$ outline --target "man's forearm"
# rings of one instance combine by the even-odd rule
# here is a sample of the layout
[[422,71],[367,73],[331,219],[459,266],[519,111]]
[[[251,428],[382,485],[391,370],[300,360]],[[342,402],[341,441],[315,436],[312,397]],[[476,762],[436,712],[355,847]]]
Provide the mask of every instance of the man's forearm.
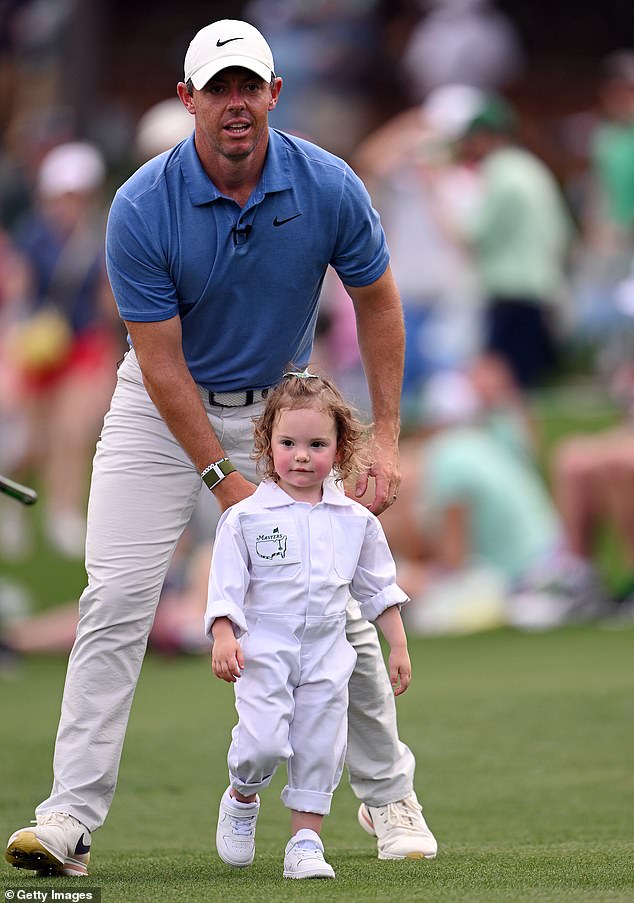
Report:
[[375,478],[374,497],[368,508],[377,515],[396,500],[400,481],[398,441],[400,429],[400,399],[402,384],[404,349],[404,328],[399,294],[389,266],[384,274],[372,284],[364,287],[347,287],[355,306],[358,341],[371,399],[374,424],[374,462],[367,472],[359,474],[355,488],[356,498],[362,498],[367,490],[369,477]]
[[[155,371],[151,367],[149,374],[144,372],[144,383],[149,394],[169,429],[200,473],[209,465],[225,457],[225,452],[210,423],[199,392],[188,370],[175,365]],[[236,471],[227,476],[214,487],[213,493],[222,511],[251,494],[256,487]]]
[[398,439],[400,428],[400,401],[402,385],[404,346],[403,322],[400,310],[387,310],[375,314],[371,321],[361,321],[358,326],[358,340],[371,401],[375,436],[395,443]]
[[150,367],[148,372],[143,371],[144,384],[151,398],[172,434],[190,458],[199,473],[209,464],[224,457],[224,451],[208,419],[200,394],[187,368],[175,366],[164,367],[157,371]]
[[[213,429],[197,387],[186,364],[182,351],[180,318],[175,317],[166,321],[144,323],[126,322],[139,362],[147,391],[168,428],[200,473],[210,464],[224,457],[225,453]],[[253,492],[255,487],[240,474],[233,471],[212,490],[222,511]]]
[[397,442],[400,428],[400,399],[402,387],[405,338],[401,304],[397,288],[389,266],[385,273],[372,285],[360,288],[348,288],[355,304],[358,342],[371,399],[375,433],[378,438],[388,442]]

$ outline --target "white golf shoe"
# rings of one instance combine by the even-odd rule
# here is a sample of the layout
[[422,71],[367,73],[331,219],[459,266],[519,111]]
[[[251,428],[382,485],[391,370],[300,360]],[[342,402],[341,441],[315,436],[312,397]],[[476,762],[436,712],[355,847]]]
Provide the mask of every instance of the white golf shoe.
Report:
[[323,844],[318,834],[310,829],[300,829],[291,839],[287,845],[285,851],[283,877],[296,879],[319,878],[335,878],[335,873],[332,867],[325,861]]
[[216,848],[221,859],[227,864],[236,868],[242,868],[250,866],[254,860],[255,850],[255,835],[257,819],[260,807],[259,797],[255,802],[248,804],[241,804],[231,796],[228,787],[221,799],[216,834]]
[[358,820],[364,830],[377,838],[378,859],[430,859],[436,856],[438,847],[436,839],[428,827],[422,814],[422,809],[414,791],[402,800],[377,807],[361,804],[358,813]]
[[10,836],[4,858],[16,868],[31,869],[42,874],[62,875],[68,877],[82,877],[87,875],[87,868],[90,857],[91,835],[87,828],[74,817],[64,813],[53,812],[38,816],[33,826],[22,828]]

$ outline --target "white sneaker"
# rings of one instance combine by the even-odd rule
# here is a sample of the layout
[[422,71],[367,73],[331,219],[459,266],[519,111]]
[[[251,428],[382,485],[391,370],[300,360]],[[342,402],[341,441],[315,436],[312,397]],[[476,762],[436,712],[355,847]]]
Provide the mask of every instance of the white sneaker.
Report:
[[33,826],[20,829],[10,837],[5,854],[6,861],[18,868],[29,869],[42,873],[62,875],[68,877],[82,877],[87,875],[87,868],[90,857],[91,839],[90,832],[76,818],[64,813],[52,812],[37,817]]
[[335,878],[335,873],[333,869],[324,859],[324,847],[318,834],[310,829],[300,829],[291,839],[287,845],[285,851],[283,877],[296,879],[317,878]]
[[378,859],[430,859],[436,857],[438,845],[422,814],[422,808],[418,802],[416,795],[413,791],[403,800],[378,807],[371,807],[361,803],[358,813],[358,819],[361,826],[367,833],[377,837]]
[[260,806],[259,798],[252,804],[241,804],[230,795],[228,787],[221,799],[216,835],[216,848],[221,859],[227,864],[233,867],[242,868],[251,865],[254,859],[255,851],[255,838],[256,824]]

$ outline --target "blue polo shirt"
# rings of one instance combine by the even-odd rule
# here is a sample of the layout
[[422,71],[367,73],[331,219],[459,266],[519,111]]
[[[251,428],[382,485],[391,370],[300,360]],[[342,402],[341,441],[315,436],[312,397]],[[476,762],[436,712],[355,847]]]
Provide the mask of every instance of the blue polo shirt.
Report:
[[266,159],[261,178],[244,208],[220,193],[202,169],[192,137],[141,167],[116,193],[109,215],[106,246],[108,273],[121,317],[132,322],[154,322],[181,316],[183,353],[195,382],[217,392],[266,387],[277,383],[290,361],[302,367],[310,359],[320,290],[327,266],[331,264],[345,283],[353,287],[371,284],[385,272],[389,259],[384,233],[364,185],[344,161],[310,143],[271,129]]

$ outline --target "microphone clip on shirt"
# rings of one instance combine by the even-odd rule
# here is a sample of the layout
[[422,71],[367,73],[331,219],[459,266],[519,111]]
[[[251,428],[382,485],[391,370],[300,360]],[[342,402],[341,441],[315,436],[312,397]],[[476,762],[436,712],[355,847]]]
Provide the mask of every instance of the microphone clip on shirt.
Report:
[[242,225],[235,225],[231,230],[233,237],[234,246],[245,244],[253,227],[249,224]]

